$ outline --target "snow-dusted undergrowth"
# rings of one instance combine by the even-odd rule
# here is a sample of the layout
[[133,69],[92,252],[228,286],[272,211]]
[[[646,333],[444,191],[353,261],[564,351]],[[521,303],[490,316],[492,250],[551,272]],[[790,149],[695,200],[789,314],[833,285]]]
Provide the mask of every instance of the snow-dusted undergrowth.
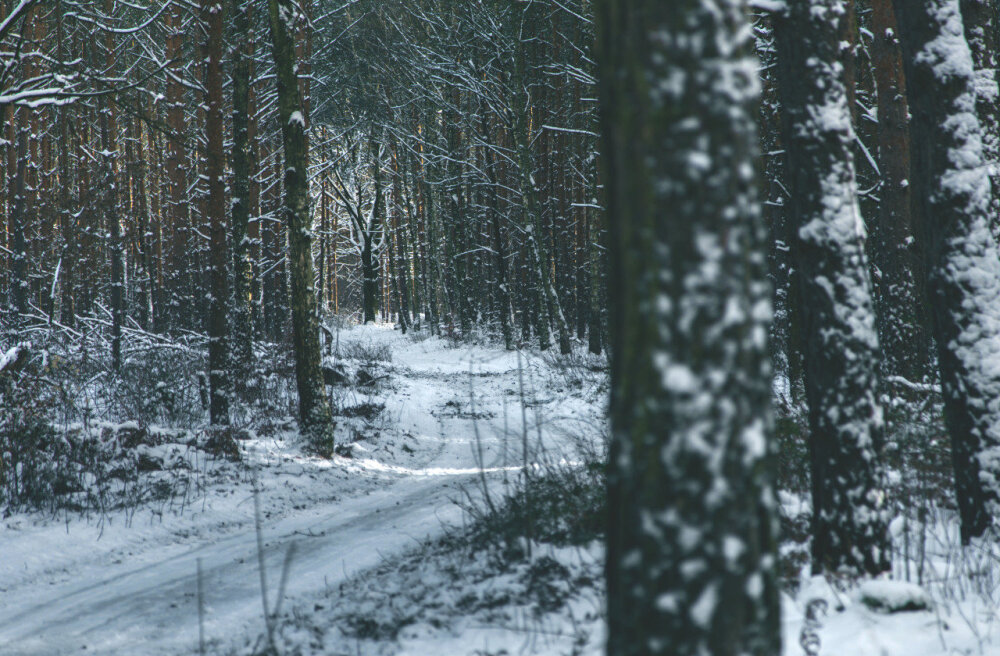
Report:
[[[280,356],[267,355],[277,373],[262,383],[261,402],[240,414],[239,462],[208,451],[197,408],[174,408],[180,426],[131,424],[109,414],[125,404],[98,406],[108,417],[56,424],[80,441],[95,440],[128,455],[134,492],[162,489],[163,494],[95,509],[7,513],[0,526],[0,653],[15,655],[67,654],[195,654],[199,640],[197,566],[201,559],[205,652],[244,656],[266,645],[252,491],[260,490],[262,536],[269,609],[274,612],[286,554],[296,544],[273,634],[280,654],[601,654],[604,631],[602,516],[599,464],[604,456],[606,373],[601,359],[507,352],[494,346],[399,334],[385,326],[336,330],[328,358],[347,378],[330,388],[338,416],[339,455],[328,461],[306,455],[295,433]],[[892,578],[904,584],[828,581],[807,575],[808,496],[802,475],[785,471],[783,494],[784,654],[921,655],[997,653],[1000,549],[987,539],[962,548],[943,475],[948,460],[939,423],[925,404],[909,416],[900,402],[896,429],[889,446],[894,502]],[[782,448],[793,449],[785,470],[804,454],[794,412],[781,421]],[[197,402],[197,380],[189,384],[180,397]],[[97,398],[97,383],[76,398]],[[87,487],[63,495],[84,500]]]
[[[239,437],[240,462],[204,457],[195,464],[175,455],[173,442],[139,449],[158,464],[143,476],[164,476],[174,471],[213,473],[186,503],[162,508],[147,504],[102,508],[100,512],[16,513],[3,520],[0,532],[0,654],[59,654],[87,649],[87,653],[122,654],[191,653],[198,644],[197,561],[201,559],[205,638],[213,651],[240,635],[257,636],[263,628],[252,493],[260,489],[264,560],[274,598],[278,587],[282,562],[291,542],[298,546],[288,574],[284,607],[291,610],[408,548],[462,520],[463,512],[456,501],[482,500],[485,489],[496,498],[519,477],[525,463],[534,471],[562,462],[574,467],[587,455],[601,454],[604,377],[600,362],[581,359],[565,365],[540,355],[401,335],[389,328],[368,326],[342,331],[330,356],[346,368],[350,381],[330,388],[338,415],[340,454],[328,461],[305,455],[291,422],[282,418],[281,382],[269,381],[269,413],[243,423]],[[142,427],[151,434],[169,434],[169,429]],[[185,435],[202,431],[195,425]]]

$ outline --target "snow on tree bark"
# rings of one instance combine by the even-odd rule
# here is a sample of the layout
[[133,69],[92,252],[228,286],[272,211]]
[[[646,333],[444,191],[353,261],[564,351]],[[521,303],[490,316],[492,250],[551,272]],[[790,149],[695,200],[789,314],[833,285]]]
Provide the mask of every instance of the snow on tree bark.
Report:
[[921,205],[922,241],[945,406],[945,419],[951,436],[957,500],[962,521],[961,532],[964,541],[983,533],[997,514],[1000,497],[1000,261],[997,243],[990,230],[990,181],[983,151],[980,125],[976,113],[975,74],[957,0],[915,0],[895,5],[904,57],[913,133],[921,136],[913,142],[913,183]]
[[973,60],[977,114],[982,132],[983,154],[987,164],[993,190],[990,203],[990,224],[994,239],[1000,239],[1000,199],[997,195],[997,186],[1000,182],[1000,98],[996,73],[998,50],[1000,46],[1000,35],[998,31],[998,5],[996,0],[959,0],[966,38]]
[[312,237],[307,175],[308,149],[302,112],[302,103],[296,71],[293,22],[296,10],[291,0],[269,0],[269,15],[278,90],[278,110],[284,146],[285,217],[288,233],[293,340],[296,363],[296,377],[299,400],[299,419],[302,432],[318,453],[331,456],[333,449],[334,422],[326,396],[320,366],[321,361],[317,304],[314,292],[314,278],[311,245]]
[[605,0],[596,6],[604,173],[609,214],[612,438],[609,466],[608,601],[609,655],[775,654],[780,652],[775,558],[768,332],[771,310],[764,249],[765,238],[754,178],[755,122],[759,92],[757,63],[750,55],[751,35],[742,1],[705,3],[697,0]]
[[879,573],[889,567],[881,456],[883,421],[877,394],[878,346],[851,147],[854,139],[840,54],[839,24],[844,8],[838,0],[811,0],[790,4],[775,16],[775,36],[791,199],[792,247],[801,273],[800,290],[806,393],[809,408],[811,477],[813,502],[812,539],[813,570]]

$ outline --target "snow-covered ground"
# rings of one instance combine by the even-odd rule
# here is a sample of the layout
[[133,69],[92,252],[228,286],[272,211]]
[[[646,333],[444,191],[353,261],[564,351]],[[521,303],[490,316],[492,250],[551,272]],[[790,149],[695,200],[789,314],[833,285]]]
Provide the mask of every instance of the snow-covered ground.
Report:
[[[36,515],[15,515],[0,521],[0,654],[6,656],[90,653],[115,655],[199,653],[198,570],[200,560],[206,653],[249,655],[262,644],[264,632],[253,491],[259,490],[269,608],[274,609],[285,558],[294,543],[275,641],[281,654],[600,654],[603,644],[601,543],[568,548],[536,543],[531,558],[498,566],[487,554],[453,544],[441,535],[460,535],[465,516],[456,501],[479,494],[484,484],[497,493],[518,475],[527,457],[530,466],[561,462],[573,468],[585,452],[601,453],[605,384],[599,361],[579,360],[558,365],[556,357],[404,336],[387,327],[345,329],[339,336],[339,351],[351,373],[363,367],[376,379],[375,385],[334,387],[334,398],[344,414],[338,427],[338,445],[350,445],[331,461],[305,456],[293,433],[280,430],[241,441],[242,463],[206,462],[186,451],[178,455],[205,472],[197,495],[110,513],[42,519]],[[784,655],[935,656],[942,654],[999,654],[1000,549],[985,542],[961,549],[951,513],[935,510],[927,527],[893,522],[898,580],[908,556],[912,583],[877,582],[837,589],[821,578],[804,578],[796,595],[782,594]],[[803,514],[809,505],[794,495],[782,494],[786,514]],[[146,447],[156,459],[182,447]],[[910,609],[890,614],[884,606]]]
[[349,457],[338,456],[329,461],[304,456],[291,434],[255,437],[243,443],[243,463],[213,465],[213,480],[205,495],[176,512],[139,510],[65,522],[17,515],[0,523],[0,654],[145,654],[190,653],[198,645],[197,562],[201,559],[206,641],[215,646],[231,641],[236,631],[262,632],[263,626],[252,489],[259,488],[268,580],[273,603],[285,554],[292,543],[296,545],[286,589],[286,607],[335,588],[348,577],[372,567],[461,519],[459,486],[477,489],[483,467],[492,486],[520,468],[525,440],[536,458],[573,460],[577,443],[599,439],[601,406],[585,400],[587,390],[565,393],[567,373],[553,370],[544,358],[487,348],[456,346],[437,338],[415,340],[383,327],[359,327],[340,334],[340,352],[358,354],[390,348],[392,362],[375,362],[384,378],[372,389],[347,387],[334,392],[340,405],[349,407],[372,401],[386,405],[378,417],[367,423],[345,419],[338,428],[340,444],[353,442]]

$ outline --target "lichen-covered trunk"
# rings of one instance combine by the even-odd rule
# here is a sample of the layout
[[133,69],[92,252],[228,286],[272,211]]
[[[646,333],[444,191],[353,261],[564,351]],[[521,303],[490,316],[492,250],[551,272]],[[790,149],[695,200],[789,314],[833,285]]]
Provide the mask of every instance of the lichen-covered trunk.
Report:
[[335,426],[325,392],[320,366],[321,358],[317,304],[314,292],[314,278],[311,246],[312,236],[308,189],[308,147],[305,132],[306,128],[295,65],[295,49],[293,39],[296,10],[291,0],[269,0],[269,16],[278,91],[278,111],[284,147],[285,219],[288,233],[293,341],[296,361],[296,377],[299,400],[299,419],[301,431],[319,455],[332,456]]
[[990,230],[990,181],[982,150],[981,131],[976,112],[975,75],[957,0],[915,0],[894,5],[902,44],[913,134],[921,136],[913,141],[913,186],[920,202],[921,242],[927,273],[927,291],[932,310],[947,425],[951,439],[963,541],[983,533],[1000,510],[1000,294],[1000,261],[997,242]]
[[739,0],[705,3],[695,0],[603,0],[597,4],[600,105],[611,268],[608,291],[611,344],[611,448],[608,467],[609,513],[607,564],[609,656],[714,654],[768,656],[781,653],[775,566],[775,498],[772,486],[771,383],[767,338],[771,311],[764,250],[765,234],[756,196],[754,169],[758,91],[757,63],[751,58],[746,8]]
[[854,138],[839,52],[839,22],[843,9],[838,0],[814,0],[789,4],[786,13],[775,17],[779,91],[782,103],[788,182],[792,198],[789,218],[793,252],[799,266],[806,395],[809,408],[811,477],[813,502],[812,551],[814,572],[844,569],[875,574],[889,568],[881,453],[884,425],[877,394],[878,349],[862,221],[858,205],[852,149]]

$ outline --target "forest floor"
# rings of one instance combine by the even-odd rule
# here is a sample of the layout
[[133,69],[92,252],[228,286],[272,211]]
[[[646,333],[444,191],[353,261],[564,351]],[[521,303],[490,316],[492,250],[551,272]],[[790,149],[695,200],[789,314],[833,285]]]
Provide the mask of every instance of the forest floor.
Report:
[[[195,492],[99,513],[13,514],[0,522],[0,654],[18,656],[77,654],[198,654],[201,630],[205,653],[247,656],[273,649],[277,654],[549,655],[602,653],[604,634],[600,510],[588,520],[588,477],[577,475],[604,458],[607,374],[601,359],[556,357],[403,335],[386,327],[368,326],[341,331],[337,350],[352,379],[363,369],[369,384],[332,387],[338,414],[338,455],[329,461],[305,455],[291,422],[240,441],[240,461],[205,458],[181,443],[149,448],[148,457],[199,476]],[[786,538],[782,553],[792,565],[791,586],[782,596],[785,655],[919,656],[999,653],[1000,550],[986,543],[960,548],[951,513],[929,508],[922,524],[893,522],[897,546],[895,578],[905,578],[905,562],[924,586],[831,584],[797,570],[805,544]],[[786,527],[807,522],[807,505],[801,497],[781,493]],[[862,596],[925,609],[894,613],[868,607]],[[563,485],[564,500],[552,506],[545,498],[546,480]],[[264,622],[259,556],[263,556],[271,626]]]
[[335,401],[341,412],[337,443],[349,446],[331,460],[308,457],[291,430],[241,441],[241,462],[214,461],[191,463],[206,474],[200,497],[84,516],[14,514],[0,524],[0,654],[168,654],[197,652],[199,639],[197,559],[201,559],[205,638],[208,654],[239,646],[242,633],[255,639],[264,632],[253,493],[259,491],[265,568],[273,611],[287,550],[294,543],[282,606],[292,612],[316,598],[327,598],[345,582],[441,534],[468,516],[458,502],[482,499],[484,480],[496,497],[520,475],[527,441],[532,469],[564,461],[571,467],[603,440],[601,390],[604,373],[590,371],[586,381],[548,359],[488,348],[457,345],[439,338],[412,339],[384,327],[363,327],[341,333],[339,351],[354,355],[377,380],[372,386],[335,388]]

